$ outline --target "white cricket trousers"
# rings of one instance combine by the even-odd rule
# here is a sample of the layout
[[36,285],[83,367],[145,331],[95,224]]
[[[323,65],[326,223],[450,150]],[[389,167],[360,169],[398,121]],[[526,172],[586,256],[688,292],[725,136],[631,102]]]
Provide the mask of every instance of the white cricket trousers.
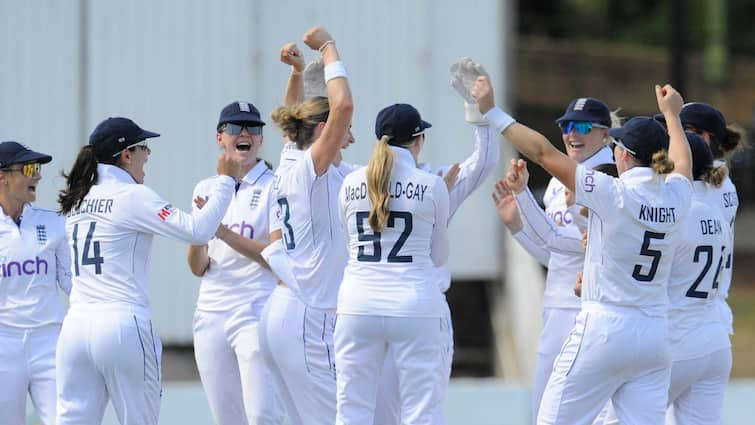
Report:
[[259,343],[259,319],[264,302],[257,305],[250,304],[231,311],[217,312],[195,311],[193,329],[195,356],[202,384],[209,403],[215,425],[278,425],[283,423],[284,415],[283,408],[272,381],[272,377],[264,361]]
[[396,366],[401,404],[401,423],[408,425],[431,425],[440,405],[441,383],[443,328],[441,318],[392,317],[339,314],[335,332],[335,341],[337,369],[337,410],[336,425],[373,424],[378,386],[386,355],[390,351]]
[[[398,372],[392,352],[388,349],[381,373],[377,396],[373,425],[401,425],[401,409],[400,390]],[[452,369],[454,347],[452,318],[447,302],[444,302],[444,311],[441,320],[441,336],[442,340],[441,349],[441,367],[437,369],[439,382],[438,388],[440,400],[438,404],[438,408],[434,414],[433,425],[446,425],[443,409]]]
[[699,358],[673,362],[671,372],[671,382],[669,390],[669,411],[667,415],[667,424],[692,425],[714,425],[722,423],[723,405],[725,391],[732,365],[732,353],[730,347]]
[[333,349],[333,333],[335,325],[335,310],[316,309],[307,306],[286,287],[278,284],[264,307],[260,324],[260,343],[264,358],[272,376],[275,387],[283,402],[291,425],[333,425],[335,421],[336,403],[336,376],[335,353]]
[[102,304],[86,305],[78,304],[72,306],[64,320],[57,348],[57,425],[89,425],[101,423],[107,402],[111,400],[117,418],[122,425],[156,425],[158,421],[161,393],[160,364],[162,346],[145,309],[119,304]]
[[37,415],[45,425],[55,425],[56,390],[55,385],[55,349],[61,325],[48,325],[30,329],[24,329],[0,325],[0,425],[26,425],[26,413],[27,391],[30,396]]
[[546,385],[550,377],[555,360],[574,327],[579,309],[571,308],[560,308],[544,307],[542,313],[542,328],[538,344],[535,375],[532,393],[532,414],[533,422],[537,417],[539,408]]
[[621,425],[662,425],[664,421],[669,384],[671,366],[668,341],[668,325],[665,317],[651,317],[634,308],[609,305],[592,302],[584,302],[572,332],[554,363],[553,371],[544,392],[538,415],[537,424],[590,425],[610,399]]

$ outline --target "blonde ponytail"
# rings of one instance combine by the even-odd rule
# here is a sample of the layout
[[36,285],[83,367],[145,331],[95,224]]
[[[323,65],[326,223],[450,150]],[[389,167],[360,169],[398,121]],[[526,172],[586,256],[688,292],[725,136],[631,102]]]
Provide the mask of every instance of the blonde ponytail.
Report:
[[673,161],[669,158],[666,150],[662,150],[653,154],[651,162],[651,166],[655,173],[660,174],[667,174],[673,171],[675,166]]
[[371,205],[368,221],[374,232],[382,231],[388,218],[389,212],[389,203],[390,197],[389,184],[393,166],[394,156],[388,144],[390,136],[383,136],[378,142],[374,150],[371,158],[367,166],[366,173],[368,194]]
[[718,167],[711,167],[706,170],[701,177],[700,180],[717,188],[721,186],[723,182],[728,175],[729,171],[727,165],[722,165]]
[[308,99],[301,103],[276,108],[271,115],[273,121],[283,132],[289,140],[296,143],[299,149],[303,149],[313,142],[313,138],[315,129],[319,123],[327,121],[329,114],[329,106],[328,99],[324,97],[314,97]]

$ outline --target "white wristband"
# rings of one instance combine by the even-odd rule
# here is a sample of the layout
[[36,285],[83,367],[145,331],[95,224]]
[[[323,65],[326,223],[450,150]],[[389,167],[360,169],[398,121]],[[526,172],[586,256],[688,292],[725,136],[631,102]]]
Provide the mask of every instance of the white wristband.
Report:
[[345,67],[342,61],[338,61],[327,64],[324,68],[324,77],[326,83],[332,79],[337,78],[348,78],[347,72]]
[[496,106],[482,116],[493,126],[497,133],[501,133],[507,129],[510,125],[516,122],[515,119]]

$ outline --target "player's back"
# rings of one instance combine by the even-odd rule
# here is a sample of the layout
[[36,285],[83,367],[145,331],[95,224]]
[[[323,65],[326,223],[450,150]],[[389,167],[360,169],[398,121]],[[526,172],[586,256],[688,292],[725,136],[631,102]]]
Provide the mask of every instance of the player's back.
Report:
[[649,167],[635,167],[625,171],[618,180],[599,172],[580,167],[577,177],[578,193],[578,202],[583,203],[590,208],[589,227],[589,243],[587,249],[582,294],[583,300],[626,306],[639,307],[648,314],[665,315],[667,307],[666,289],[671,271],[671,262],[679,226],[688,209],[691,196],[691,184],[680,174],[658,175]]
[[66,231],[71,249],[73,276],[73,285],[71,293],[71,304],[84,303],[118,303],[133,304],[144,307],[149,307],[149,300],[147,290],[147,277],[153,234],[138,231],[128,225],[132,220],[132,211],[140,201],[140,194],[151,190],[142,185],[111,181],[93,185],[78,207],[69,213],[66,220]]
[[[394,165],[388,185],[390,195],[388,216],[384,228],[379,232],[373,231],[368,222],[371,206],[368,194],[366,168],[358,169],[347,176],[340,191],[339,212],[347,230],[349,257],[340,291],[338,308],[339,314],[366,314],[409,317],[432,317],[440,315],[442,299],[434,273],[433,247],[435,227],[447,227],[447,218],[438,223],[439,214],[448,214],[448,194],[444,183],[439,177],[417,169],[408,150],[392,147],[395,156]],[[445,213],[439,213],[444,203],[446,208]]]
[[291,261],[298,286],[291,288],[306,305],[317,308],[332,309],[336,307],[337,294],[346,261],[346,244],[343,229],[338,220],[337,205],[337,196],[343,177],[332,164],[321,177],[316,174],[310,148],[304,151],[292,150],[288,152],[288,160],[276,172],[275,194],[280,214],[280,227],[282,234],[282,242]]
[[[679,230],[680,236],[674,256],[668,291],[669,297],[669,323],[672,360],[684,360],[698,357],[728,346],[729,340],[714,304],[715,294],[718,290],[720,274],[727,255],[730,242],[729,229],[719,211],[702,202],[704,198],[696,196]],[[694,182],[696,187],[703,186],[703,182]]]

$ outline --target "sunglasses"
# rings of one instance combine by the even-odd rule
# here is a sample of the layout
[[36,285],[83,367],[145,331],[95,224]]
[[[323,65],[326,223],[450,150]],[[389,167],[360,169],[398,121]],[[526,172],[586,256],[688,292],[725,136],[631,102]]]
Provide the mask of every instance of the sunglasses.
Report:
[[612,137],[610,138],[609,138],[611,143],[620,147],[631,154],[635,156],[638,154],[634,151],[635,150],[630,149],[624,145],[620,139],[617,139]]
[[574,129],[578,134],[582,135],[586,135],[590,133],[593,128],[608,128],[608,127],[598,124],[586,121],[563,121],[558,123],[558,125],[561,130],[563,134],[568,134]]
[[41,171],[41,164],[37,163],[29,163],[24,165],[20,168],[8,168],[2,169],[2,171],[9,172],[21,172],[25,176],[30,178],[40,173]]
[[226,123],[221,127],[221,131],[231,135],[240,135],[245,128],[249,135],[258,135],[262,134],[262,126],[256,125],[242,125],[230,123]]

